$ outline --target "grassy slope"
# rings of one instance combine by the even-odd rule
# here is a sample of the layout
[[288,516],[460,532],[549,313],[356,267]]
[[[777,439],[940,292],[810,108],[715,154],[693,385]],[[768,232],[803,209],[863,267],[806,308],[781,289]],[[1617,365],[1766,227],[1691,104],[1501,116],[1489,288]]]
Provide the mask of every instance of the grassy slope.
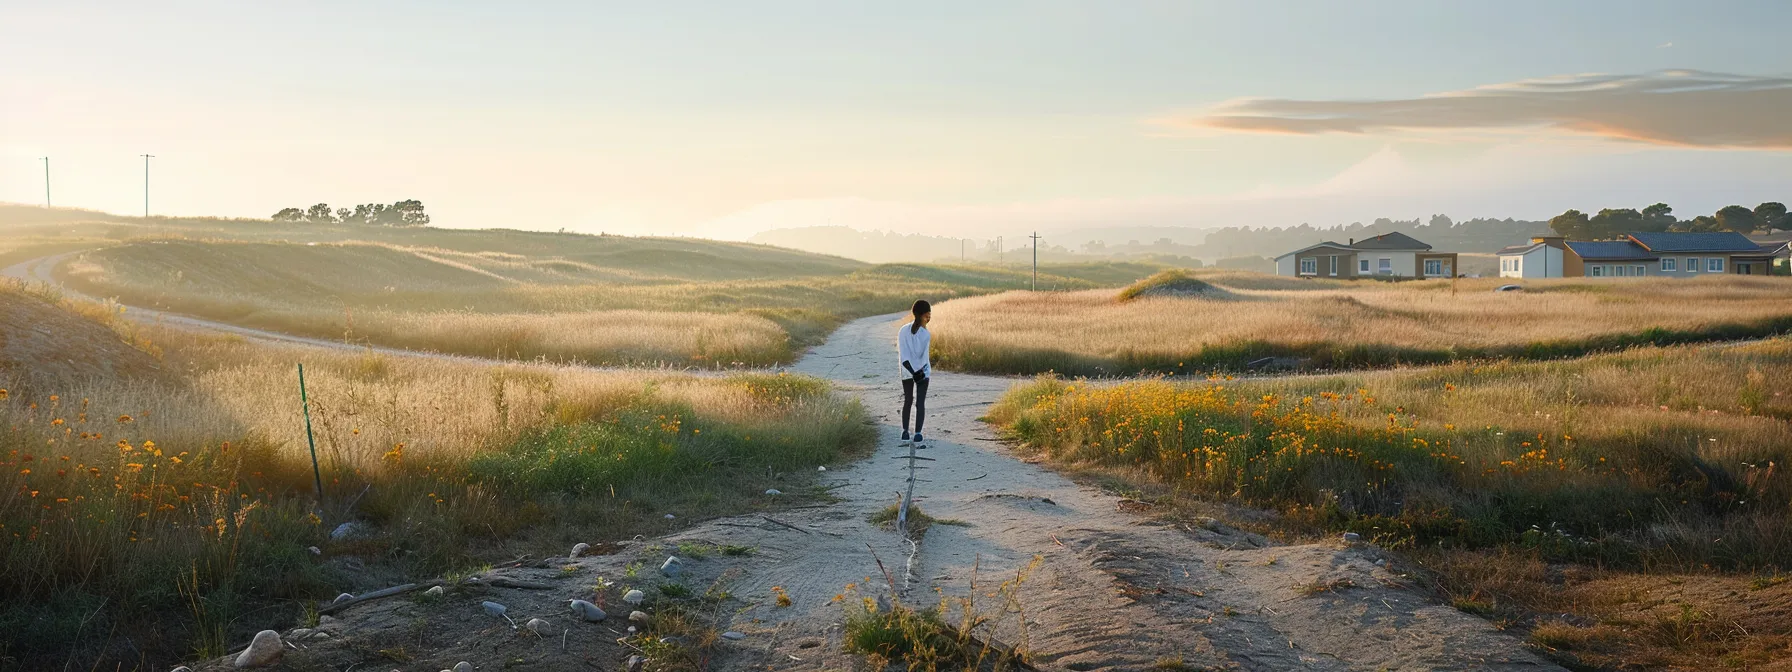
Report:
[[[1785,302],[1788,280],[1758,276],[1722,276],[1680,281],[1610,279],[1529,281],[1525,293],[1493,293],[1498,279],[1411,282],[1315,281],[1232,272],[1180,274],[1170,271],[1118,292],[1018,293],[973,298],[948,304],[936,318],[936,350],[942,366],[968,371],[1022,374],[1053,371],[1075,375],[1116,375],[1241,370],[1251,361],[1275,357],[1308,369],[1351,369],[1504,357],[1542,359],[1575,356],[1639,345],[1658,345],[1767,336],[1792,330],[1792,305]],[[1187,275],[1218,289],[1191,296],[1150,296],[1153,288]]]
[[[434,576],[527,552],[539,557],[561,554],[573,543],[651,535],[704,516],[770,507],[763,489],[776,486],[801,501],[808,474],[866,444],[869,434],[862,409],[816,378],[748,373],[720,379],[523,365],[500,366],[340,353],[148,327],[174,380],[31,374],[29,389],[0,381],[0,493],[0,618],[0,669],[110,669],[118,662],[164,670],[177,660],[213,654],[263,628],[291,626],[300,602],[373,587],[359,582]],[[312,479],[292,362],[305,361],[326,496],[321,518],[312,517]],[[37,316],[32,325],[64,333],[93,332],[89,318],[67,312]],[[327,531],[351,518],[373,523],[377,533],[355,541],[330,541]],[[362,578],[340,571],[347,558],[359,558],[374,569]],[[324,563],[304,551],[309,545],[324,548]]]
[[[766,364],[787,361],[846,319],[902,310],[918,297],[937,300],[1026,286],[1032,273],[981,266],[871,265],[773,248],[708,241],[576,236],[580,245],[537,245],[560,234],[437,232],[430,239],[482,252],[363,243],[310,244],[176,240],[139,241],[92,252],[64,267],[69,284],[87,293],[263,328],[330,338],[347,336],[381,344],[475,355],[586,361],[591,363]],[[1082,289],[1130,281],[1155,269],[1141,264],[1079,264],[1042,268],[1041,285]]]
[[1784,658],[1792,594],[1779,572],[1792,565],[1792,483],[1782,471],[1792,456],[1792,395],[1781,382],[1792,378],[1792,339],[1723,348],[1648,348],[1563,362],[1513,362],[1251,381],[1090,383],[1043,380],[1013,390],[990,413],[991,420],[1061,466],[1089,468],[1181,498],[1261,506],[1279,512],[1278,529],[1301,534],[1349,529],[1388,547],[1411,550],[1440,573],[1443,591],[1462,608],[1524,627],[1566,661],[1600,665],[1734,662]]

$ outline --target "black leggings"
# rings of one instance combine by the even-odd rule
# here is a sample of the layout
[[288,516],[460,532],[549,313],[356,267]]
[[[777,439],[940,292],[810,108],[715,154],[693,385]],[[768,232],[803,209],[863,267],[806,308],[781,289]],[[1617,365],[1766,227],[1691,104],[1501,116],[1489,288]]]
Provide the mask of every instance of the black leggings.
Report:
[[918,434],[922,431],[925,409],[925,401],[930,378],[924,377],[918,381],[913,378],[906,378],[902,380],[903,394],[903,405],[901,413],[902,425],[904,433],[909,432],[910,410],[911,404],[914,411],[914,432]]

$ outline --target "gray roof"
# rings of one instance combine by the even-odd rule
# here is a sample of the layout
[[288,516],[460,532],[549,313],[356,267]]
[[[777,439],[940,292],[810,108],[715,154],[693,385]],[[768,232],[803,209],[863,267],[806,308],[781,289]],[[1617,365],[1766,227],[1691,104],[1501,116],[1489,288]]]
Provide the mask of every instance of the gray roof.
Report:
[[1542,243],[1532,243],[1528,244],[1510,246],[1503,248],[1496,253],[1499,255],[1503,255],[1524,254],[1544,244]]
[[1658,253],[1691,252],[1753,252],[1758,248],[1754,241],[1739,233],[1731,232],[1660,232],[1658,233],[1632,233],[1628,236],[1649,250]]
[[1320,243],[1299,249],[1276,257],[1277,259],[1306,252],[1323,247],[1331,247],[1343,250],[1352,250],[1352,246],[1337,243],[1332,241],[1325,241]]
[[1566,241],[1566,245],[1584,260],[1622,260],[1653,259],[1657,256],[1636,243],[1627,241]]
[[1392,232],[1353,242],[1350,247],[1362,250],[1430,250],[1432,247],[1405,234],[1397,232]]

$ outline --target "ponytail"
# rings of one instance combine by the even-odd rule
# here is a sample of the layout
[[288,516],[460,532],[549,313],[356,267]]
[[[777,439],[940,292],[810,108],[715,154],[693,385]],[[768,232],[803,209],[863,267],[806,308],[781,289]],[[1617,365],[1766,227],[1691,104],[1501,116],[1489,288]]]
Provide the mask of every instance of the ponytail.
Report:
[[911,334],[918,333],[920,326],[920,316],[930,313],[931,309],[930,304],[925,300],[917,300],[913,305],[911,311],[915,320],[911,324]]

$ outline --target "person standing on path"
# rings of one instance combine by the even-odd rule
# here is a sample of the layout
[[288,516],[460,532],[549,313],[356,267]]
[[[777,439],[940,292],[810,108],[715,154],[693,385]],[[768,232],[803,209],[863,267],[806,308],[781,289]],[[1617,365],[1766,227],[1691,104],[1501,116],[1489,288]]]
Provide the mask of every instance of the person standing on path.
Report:
[[931,335],[925,326],[930,322],[931,312],[930,304],[924,300],[917,300],[912,307],[913,320],[899,328],[897,343],[898,355],[902,369],[903,404],[901,413],[903,441],[911,441],[910,427],[911,405],[914,413],[914,431],[911,438],[914,443],[921,443],[925,409],[925,402],[931,371],[929,358],[930,354]]

